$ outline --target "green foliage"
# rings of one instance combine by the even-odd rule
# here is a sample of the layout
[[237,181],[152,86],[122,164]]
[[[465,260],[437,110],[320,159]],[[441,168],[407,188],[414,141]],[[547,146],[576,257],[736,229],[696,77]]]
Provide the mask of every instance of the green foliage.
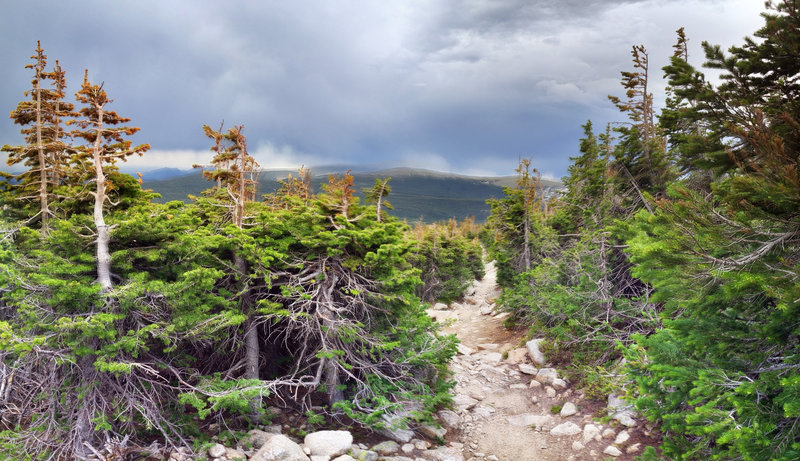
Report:
[[425,302],[439,302],[449,303],[463,297],[468,286],[476,279],[481,279],[484,274],[482,248],[477,237],[478,231],[472,219],[459,223],[452,219],[447,223],[442,223],[425,225],[419,224],[409,233],[413,241],[409,262],[418,269],[423,283],[417,289],[416,294]]

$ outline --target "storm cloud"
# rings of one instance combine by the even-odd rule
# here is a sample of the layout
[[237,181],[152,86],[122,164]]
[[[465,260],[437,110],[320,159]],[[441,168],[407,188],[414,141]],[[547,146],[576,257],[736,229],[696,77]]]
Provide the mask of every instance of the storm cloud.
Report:
[[[557,177],[565,174],[569,156],[575,156],[582,123],[591,118],[598,127],[622,118],[607,100],[607,94],[620,94],[619,72],[630,67],[630,47],[640,43],[648,48],[655,75],[668,58],[677,27],[686,27],[694,63],[701,64],[700,42],[704,40],[729,47],[760,27],[761,2],[752,0],[688,0],[662,1],[542,0],[318,1],[296,2],[266,1],[182,1],[5,2],[0,8],[0,49],[2,53],[0,108],[13,109],[30,83],[30,71],[24,68],[39,38],[51,63],[60,60],[74,93],[86,67],[93,82],[102,82],[114,101],[112,108],[143,129],[133,141],[151,143],[153,150],[135,164],[185,168],[208,159],[208,143],[201,131],[202,124],[244,124],[250,150],[266,168],[321,164],[402,165],[473,174],[512,174],[519,157],[532,157],[539,170]],[[19,127],[0,119],[0,143],[20,143]]]

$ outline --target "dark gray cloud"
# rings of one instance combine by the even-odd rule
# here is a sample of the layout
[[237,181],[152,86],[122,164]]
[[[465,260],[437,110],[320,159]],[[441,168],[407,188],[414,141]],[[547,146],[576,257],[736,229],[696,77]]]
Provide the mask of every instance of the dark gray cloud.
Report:
[[[104,82],[117,110],[143,129],[134,141],[151,143],[153,150],[139,164],[185,166],[204,159],[208,144],[200,131],[201,124],[245,124],[250,148],[265,166],[329,163],[402,164],[461,172],[511,174],[519,156],[532,156],[540,170],[558,176],[565,174],[569,156],[575,154],[581,123],[591,117],[599,127],[617,118],[605,95],[618,92],[618,72],[628,68],[631,44],[646,43],[656,68],[666,61],[676,28],[685,25],[696,51],[701,39],[728,46],[758,28],[760,7],[751,0],[619,0],[424,0],[365,2],[346,0],[331,2],[161,1],[6,2],[0,7],[1,107],[10,111],[22,97],[31,77],[25,66],[39,38],[52,62],[59,58],[75,92],[86,67],[93,82]],[[0,142],[19,142],[19,128],[0,119]]]

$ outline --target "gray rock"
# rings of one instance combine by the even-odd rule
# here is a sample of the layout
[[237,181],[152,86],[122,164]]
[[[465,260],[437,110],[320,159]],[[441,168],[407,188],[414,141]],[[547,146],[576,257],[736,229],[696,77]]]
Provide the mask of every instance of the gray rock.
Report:
[[464,461],[464,458],[460,450],[452,447],[441,447],[434,450],[429,450],[424,453],[424,457],[429,460],[434,461]]
[[356,459],[349,455],[343,455],[331,460],[334,461],[357,461]]
[[379,457],[378,453],[373,451],[355,447],[351,451],[351,455],[358,461],[377,461]]
[[536,374],[535,379],[543,384],[548,385],[552,385],[553,381],[558,378],[556,369],[552,368],[540,368]]
[[269,432],[256,429],[254,429],[249,431],[247,436],[244,441],[246,445],[247,444],[251,445],[255,449],[259,449],[267,442],[272,438],[280,433]]
[[413,452],[415,448],[414,444],[410,443],[405,443],[407,444],[403,444],[400,448],[402,452],[407,454]]
[[329,461],[331,460],[330,456],[324,455],[311,455],[310,458],[311,461]]
[[557,390],[562,390],[566,389],[567,385],[566,381],[560,378],[555,378],[552,383],[552,387],[556,389]]
[[458,428],[461,423],[461,419],[458,414],[452,411],[448,410],[442,410],[437,413],[444,427],[452,429]]
[[526,348],[516,348],[508,351],[508,355],[506,361],[513,364],[517,364],[524,363],[526,357],[528,352]]
[[592,441],[600,438],[600,428],[593,424],[586,424],[583,429],[583,438],[582,438],[584,445]]
[[493,312],[493,306],[488,304],[483,304],[485,305],[481,306],[480,311],[479,311],[481,315],[491,315]]
[[241,450],[230,448],[226,448],[225,459],[232,461],[246,461],[248,458],[245,452]]
[[498,352],[490,352],[482,352],[480,357],[483,362],[487,364],[494,365],[499,364],[502,360],[502,354]]
[[630,438],[630,434],[625,430],[624,430],[619,433],[615,439],[614,444],[617,445],[621,445],[626,443]]
[[218,443],[208,449],[208,453],[210,457],[215,458],[217,458],[223,456],[226,452],[226,447]]
[[496,351],[499,347],[499,345],[495,343],[481,343],[476,345],[476,348],[479,350]]
[[548,397],[552,398],[556,396],[556,390],[549,386],[546,386],[545,390]]
[[388,429],[377,431],[377,433],[384,436],[401,443],[408,443],[414,436],[414,432],[406,428],[406,420],[413,412],[421,409],[421,405],[416,402],[405,402],[404,410],[398,413],[392,415],[386,414],[381,417]]
[[445,310],[449,309],[449,306],[443,303],[440,302],[435,304],[434,305],[432,309],[437,310]]
[[457,352],[462,355],[468,356],[472,354],[474,351],[473,349],[467,346],[460,343],[457,346]]
[[532,365],[524,363],[522,363],[518,365],[518,367],[519,371],[525,374],[534,376],[538,374],[538,369]]
[[394,441],[385,441],[371,447],[371,451],[377,452],[378,454],[385,455],[390,455],[394,454],[398,452],[400,447],[398,443]]
[[612,445],[607,447],[606,447],[603,452],[605,454],[609,455],[613,457],[617,457],[623,454],[622,453],[618,448],[617,448]]
[[628,454],[632,454],[636,453],[640,450],[641,446],[641,443],[637,443],[630,445],[626,450],[627,455]]
[[425,436],[431,439],[443,439],[447,433],[447,429],[441,427],[437,427],[430,425],[421,425],[419,428],[419,432]]
[[615,430],[611,428],[606,428],[608,429],[603,430],[602,434],[602,438],[606,438],[606,439],[615,437],[617,435],[616,434]]
[[574,423],[570,422],[566,422],[556,426],[550,430],[550,434],[554,436],[572,436],[581,433],[582,431],[580,427]]
[[572,444],[572,449],[575,451],[580,451],[584,449],[585,447],[582,443],[578,441],[574,441]]
[[575,404],[571,402],[566,402],[562,407],[562,408],[560,412],[560,416],[565,417],[571,416],[577,413],[577,408]]
[[546,359],[544,355],[540,349],[540,343],[544,340],[540,338],[536,338],[538,339],[533,339],[527,342],[526,345],[530,357],[534,364],[540,366],[544,366],[546,363]]
[[499,458],[495,455],[490,455],[486,457],[487,461],[499,461]]
[[314,432],[306,435],[304,439],[304,445],[311,451],[311,455],[317,455],[335,457],[346,453],[352,448],[353,436],[349,431],[332,431],[331,430]]
[[636,421],[634,420],[635,414],[632,405],[627,402],[615,394],[611,393],[608,397],[608,406],[609,414],[611,414],[613,419],[618,421],[626,427],[632,427],[636,425]]
[[517,415],[507,417],[508,423],[514,426],[521,427],[528,427],[532,426],[538,429],[540,429],[552,423],[553,419],[552,415],[523,414]]
[[300,446],[284,435],[273,435],[250,459],[250,461],[311,461]]
[[458,410],[469,410],[475,406],[478,402],[478,400],[468,396],[461,394],[457,394],[453,399],[453,403]]

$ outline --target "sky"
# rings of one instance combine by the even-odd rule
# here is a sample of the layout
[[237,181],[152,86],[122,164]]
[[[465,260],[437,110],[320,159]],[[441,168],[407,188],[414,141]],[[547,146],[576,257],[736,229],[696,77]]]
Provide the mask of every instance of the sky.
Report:
[[[210,161],[210,141],[203,135],[202,125],[244,125],[249,151],[265,169],[334,164],[378,168],[404,166],[473,175],[511,175],[523,156],[548,178],[565,176],[570,156],[576,156],[583,123],[590,118],[597,130],[625,118],[606,98],[610,94],[621,96],[620,71],[631,70],[631,46],[642,44],[648,49],[656,105],[664,103],[660,68],[667,63],[679,27],[686,28],[691,62],[699,67],[703,61],[700,45],[703,40],[727,49],[762,26],[762,0],[453,0],[203,1],[199,0],[71,1],[0,1],[0,109],[12,111],[30,86],[31,71],[25,68],[39,39],[51,66],[57,58],[67,73],[71,96],[78,88],[86,68],[92,83],[101,83],[114,101],[109,107],[142,129],[132,139],[135,144],[149,143],[153,150],[129,162],[131,168],[182,167]],[[20,127],[4,117],[0,122],[0,144],[21,144]]]

